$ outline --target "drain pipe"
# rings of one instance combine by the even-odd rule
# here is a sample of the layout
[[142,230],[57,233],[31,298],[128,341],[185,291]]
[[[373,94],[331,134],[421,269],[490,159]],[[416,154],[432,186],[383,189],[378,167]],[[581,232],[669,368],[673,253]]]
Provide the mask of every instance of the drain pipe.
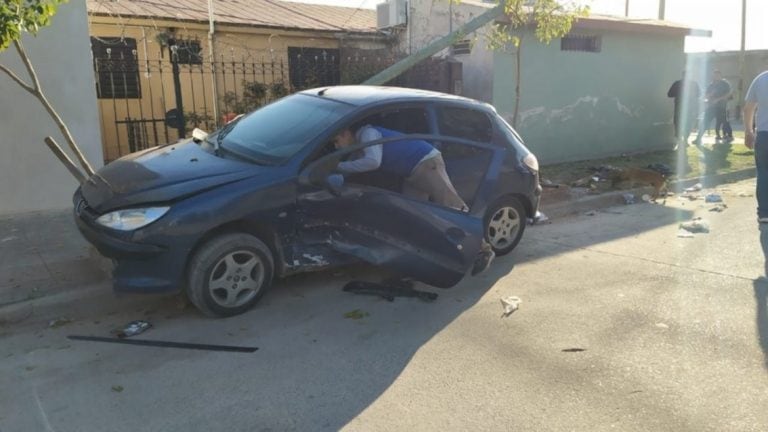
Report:
[[209,57],[211,68],[211,74],[213,106],[213,112],[214,122],[218,125],[219,120],[218,97],[215,60],[214,43],[214,17],[213,0],[208,0],[209,30],[208,35]]

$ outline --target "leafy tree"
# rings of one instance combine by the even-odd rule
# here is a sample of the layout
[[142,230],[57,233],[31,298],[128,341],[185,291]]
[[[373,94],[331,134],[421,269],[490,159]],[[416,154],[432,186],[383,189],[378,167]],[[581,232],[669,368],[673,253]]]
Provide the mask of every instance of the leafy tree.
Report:
[[[36,35],[41,28],[49,25],[58,7],[67,0],[3,0],[0,4],[0,52],[4,51],[13,45],[22,61],[29,76],[32,84],[26,82],[7,66],[0,64],[0,70],[6,74],[22,88],[38,99],[55,122],[85,171],[87,175],[93,175],[93,170],[83,155],[67,127],[59,115],[47,99],[40,84],[38,77],[20,39],[25,34]],[[81,183],[84,179],[82,172],[66,155],[49,135],[44,140],[49,147],[69,170]]]
[[[515,105],[513,117],[513,127],[517,125],[521,92],[520,88],[521,80],[521,51],[527,30],[533,29],[536,40],[541,43],[548,44],[554,39],[561,38],[569,33],[574,22],[580,17],[587,16],[589,12],[589,6],[582,6],[571,0],[496,0],[496,3],[504,3],[504,12],[508,22],[504,23],[493,24],[487,35],[489,49],[497,50],[513,49],[516,61],[515,82]],[[457,3],[461,0],[449,0]]]

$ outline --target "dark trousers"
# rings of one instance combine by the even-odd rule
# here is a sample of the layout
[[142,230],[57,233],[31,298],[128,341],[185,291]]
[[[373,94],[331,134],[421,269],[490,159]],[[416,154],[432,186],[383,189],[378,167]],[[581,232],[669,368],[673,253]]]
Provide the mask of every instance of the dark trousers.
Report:
[[758,131],[755,143],[754,150],[756,169],[756,181],[757,185],[756,189],[757,207],[758,218],[768,218],[768,131]]
[[721,137],[721,127],[724,135],[726,131],[726,124],[729,131],[731,128],[727,120],[726,111],[725,107],[721,106],[712,106],[707,108],[706,108],[703,119],[699,126],[697,137],[699,141],[704,132],[708,128],[714,118],[716,120],[715,127],[716,136]]

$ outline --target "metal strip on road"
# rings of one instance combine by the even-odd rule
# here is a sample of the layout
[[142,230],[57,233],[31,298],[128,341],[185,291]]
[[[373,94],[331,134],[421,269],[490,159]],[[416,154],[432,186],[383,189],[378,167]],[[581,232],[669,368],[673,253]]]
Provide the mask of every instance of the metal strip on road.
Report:
[[71,335],[66,338],[73,340],[101,342],[122,344],[148,346],[168,348],[190,349],[214,351],[249,353],[255,352],[259,348],[255,347],[246,347],[219,345],[203,344],[185,343],[165,341],[150,340],[130,339],[122,339],[106,337],[84,336]]

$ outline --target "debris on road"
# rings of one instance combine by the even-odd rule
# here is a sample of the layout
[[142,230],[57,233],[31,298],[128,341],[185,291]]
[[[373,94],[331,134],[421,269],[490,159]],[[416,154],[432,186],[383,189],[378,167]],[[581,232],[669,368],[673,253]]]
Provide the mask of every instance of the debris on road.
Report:
[[124,387],[120,385],[113,385],[111,388],[112,391],[114,392],[118,392],[118,393],[123,391],[124,389]]
[[628,193],[622,194],[625,201],[625,204],[629,205],[635,203],[635,198],[634,194]]
[[583,213],[587,216],[594,216],[598,213],[594,210],[593,210]]
[[582,352],[586,351],[586,349],[580,348],[569,348],[561,350],[563,352],[570,352],[568,353],[575,352]]
[[360,309],[355,309],[355,310],[348,312],[344,314],[344,318],[357,320],[366,317],[370,315],[368,312],[361,311]]
[[727,205],[723,203],[719,203],[721,204],[716,204],[716,205],[709,209],[709,211],[714,212],[721,212],[727,209]]
[[651,196],[648,194],[644,194],[641,196],[641,200],[644,202],[650,202],[651,200]]
[[720,203],[723,201],[721,196],[718,194],[714,193],[710,193],[705,196],[705,202],[708,203]]
[[166,341],[135,339],[124,339],[108,337],[70,335],[66,337],[71,340],[80,341],[102,342],[109,343],[131,345],[145,346],[165,348],[174,348],[213,351],[246,353],[252,353],[258,350],[258,347],[249,347],[225,345],[202,344]]
[[506,318],[517,310],[518,310],[520,305],[522,301],[519,297],[513,296],[510,296],[500,299],[503,308],[503,312],[501,318]]
[[681,229],[678,230],[677,237],[680,238],[693,238],[694,236],[692,233],[685,230],[681,228]]
[[710,230],[708,222],[700,217],[696,217],[690,221],[686,222],[680,224],[680,228],[692,233],[709,233]]
[[146,321],[138,320],[129,323],[122,329],[115,332],[116,336],[120,338],[125,338],[134,336],[142,333],[148,329],[152,327],[152,324]]
[[685,192],[697,192],[702,190],[702,188],[703,188],[701,183],[697,183],[697,184],[685,189]]
[[656,323],[655,326],[659,328],[667,329],[670,327],[667,324],[663,323],[659,322],[661,323]]
[[4,239],[0,240],[0,243],[4,243],[10,241],[18,239],[18,237],[14,236],[9,236],[11,237],[2,238]]
[[414,297],[424,301],[430,302],[436,300],[439,294],[425,291],[417,290],[413,288],[413,281],[406,279],[389,279],[379,283],[360,281],[352,281],[348,283],[343,287],[342,291],[358,294],[378,296],[388,301],[394,301],[395,297]]
[[73,322],[73,320],[68,318],[58,318],[53,320],[49,321],[48,326],[50,328],[58,328],[71,323]]
[[753,197],[753,194],[751,193],[745,192],[741,192],[737,195],[740,197]]

